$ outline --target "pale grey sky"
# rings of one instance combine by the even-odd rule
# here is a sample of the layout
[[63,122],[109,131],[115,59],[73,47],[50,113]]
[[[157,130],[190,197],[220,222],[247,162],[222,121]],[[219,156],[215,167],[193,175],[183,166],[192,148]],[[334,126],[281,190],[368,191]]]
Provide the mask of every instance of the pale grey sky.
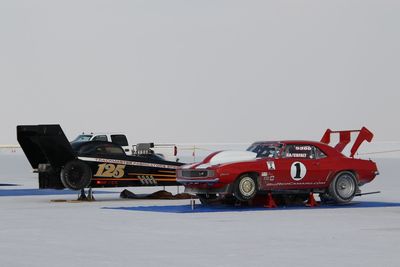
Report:
[[222,1],[218,0],[184,1],[167,0],[85,1],[37,1],[1,0],[0,5],[0,41],[1,143],[15,143],[15,125],[20,124],[60,123],[70,138],[82,131],[124,131],[135,141],[184,142],[243,142],[265,139],[318,139],[327,127],[334,129],[368,127],[375,133],[377,140],[400,140],[399,106],[400,92],[400,1],[304,1],[300,0],[286,1]]

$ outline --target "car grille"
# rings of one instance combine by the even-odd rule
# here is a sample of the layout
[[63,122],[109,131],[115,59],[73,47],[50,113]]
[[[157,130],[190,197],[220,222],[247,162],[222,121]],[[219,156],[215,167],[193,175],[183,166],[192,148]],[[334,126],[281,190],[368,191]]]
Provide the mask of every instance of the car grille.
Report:
[[209,171],[207,170],[181,170],[181,177],[189,178],[200,177],[208,177],[209,175]]

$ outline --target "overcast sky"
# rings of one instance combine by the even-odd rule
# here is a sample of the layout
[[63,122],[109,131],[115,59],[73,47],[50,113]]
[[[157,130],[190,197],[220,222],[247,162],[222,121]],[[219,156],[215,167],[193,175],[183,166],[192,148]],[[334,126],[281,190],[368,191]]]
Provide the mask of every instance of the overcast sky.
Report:
[[0,46],[1,134],[0,143],[16,143],[15,126],[21,124],[60,123],[70,139],[82,131],[124,131],[136,142],[152,141],[163,142],[243,142],[266,139],[319,139],[326,128],[339,129],[358,128],[365,125],[375,133],[376,141],[400,141],[400,2],[396,1],[281,1],[160,0],[92,1],[35,1],[1,0],[0,5]]

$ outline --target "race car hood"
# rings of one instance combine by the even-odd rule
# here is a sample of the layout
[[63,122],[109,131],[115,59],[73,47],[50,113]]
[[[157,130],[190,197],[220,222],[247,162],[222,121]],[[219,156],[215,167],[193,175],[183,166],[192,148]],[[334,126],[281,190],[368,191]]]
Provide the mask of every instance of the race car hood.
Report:
[[246,161],[250,161],[256,159],[257,155],[256,153],[247,151],[220,151],[212,154],[207,157],[200,163],[188,166],[186,167],[189,168],[206,168],[214,165],[230,163],[237,162]]

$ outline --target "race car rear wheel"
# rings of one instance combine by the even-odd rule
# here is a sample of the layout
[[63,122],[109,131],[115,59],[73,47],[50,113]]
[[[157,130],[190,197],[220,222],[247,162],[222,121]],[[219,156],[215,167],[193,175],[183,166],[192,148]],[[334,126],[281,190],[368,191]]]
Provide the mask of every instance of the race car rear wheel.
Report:
[[332,197],[333,201],[341,204],[350,202],[354,197],[357,191],[357,184],[355,176],[353,173],[347,171],[337,174],[336,176],[332,181],[329,187],[329,196]]
[[333,198],[327,193],[326,192],[324,193],[320,193],[319,196],[321,202],[324,203],[330,203],[334,202]]
[[254,198],[257,192],[257,183],[256,178],[249,174],[243,174],[236,180],[234,184],[233,191],[235,198],[239,200],[240,201],[246,201],[250,200]]
[[86,188],[90,184],[92,175],[91,170],[89,166],[83,162],[78,160],[75,160],[68,162],[64,167],[61,172],[61,180],[64,186],[67,188],[74,190],[78,190]]

